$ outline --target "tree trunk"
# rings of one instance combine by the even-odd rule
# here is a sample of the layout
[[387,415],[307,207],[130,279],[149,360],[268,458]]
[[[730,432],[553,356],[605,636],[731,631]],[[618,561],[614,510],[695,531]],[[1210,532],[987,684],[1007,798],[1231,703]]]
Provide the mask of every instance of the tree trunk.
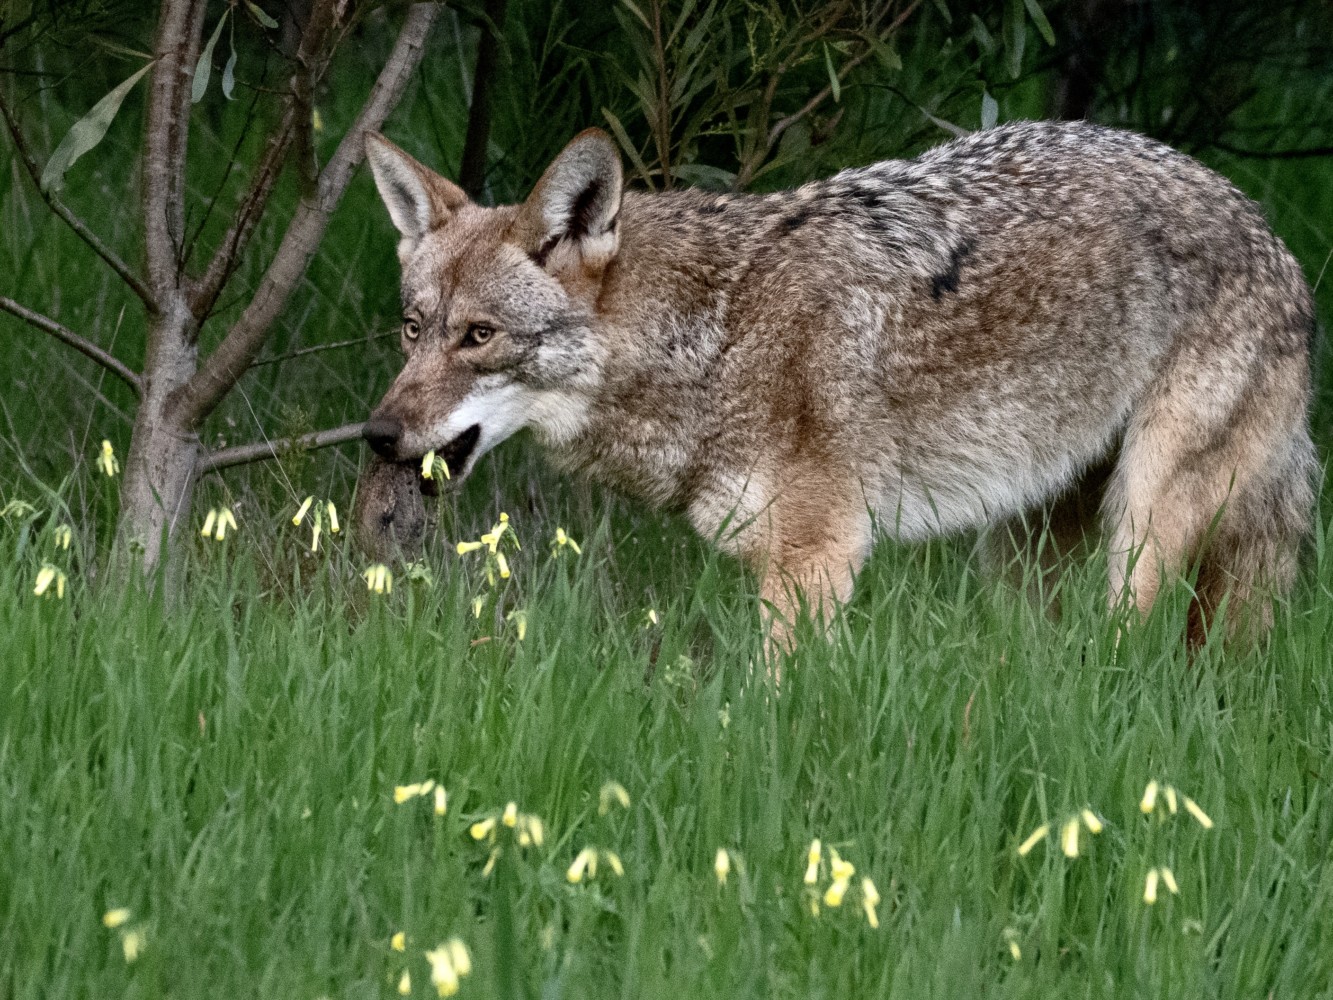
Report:
[[173,412],[172,399],[197,370],[196,322],[182,294],[177,294],[159,315],[152,317],[144,368],[144,395],[137,410],[121,490],[120,514],[117,530],[117,549],[122,557],[140,556],[143,572],[152,573],[163,560],[168,567],[180,564],[171,554],[180,537],[178,528],[189,518],[199,449],[199,437]]

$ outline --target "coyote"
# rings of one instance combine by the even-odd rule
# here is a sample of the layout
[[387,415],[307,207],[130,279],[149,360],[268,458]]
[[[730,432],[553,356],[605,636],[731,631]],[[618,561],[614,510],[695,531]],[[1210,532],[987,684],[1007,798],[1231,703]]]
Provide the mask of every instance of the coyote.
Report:
[[434,450],[461,481],[488,450],[527,427],[564,468],[585,472],[655,506],[684,510],[699,533],[754,566],[779,644],[803,610],[819,617],[846,598],[877,534],[908,540],[986,526],[1002,544],[1036,547],[1045,527],[1102,528],[1110,564],[1109,597],[1148,612],[1166,575],[1197,567],[1195,630],[1206,628],[1224,595],[1263,631],[1271,620],[1270,597],[1292,584],[1297,551],[1311,519],[1315,460],[1307,419],[1314,312],[1307,281],[1254,202],[1194,159],[1139,135],[1083,123],[1025,123],[990,128],[904,161],[884,161],[771,195],[624,192],[619,152],[607,134],[591,128],[572,139],[521,205],[485,208],[378,134],[368,138],[368,162],[401,241],[403,369],[365,425],[364,436],[382,458],[404,464]]

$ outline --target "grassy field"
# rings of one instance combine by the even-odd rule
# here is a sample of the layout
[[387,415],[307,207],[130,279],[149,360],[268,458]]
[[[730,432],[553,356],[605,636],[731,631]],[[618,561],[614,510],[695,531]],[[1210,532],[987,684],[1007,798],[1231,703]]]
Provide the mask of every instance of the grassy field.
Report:
[[[1333,721],[1326,637],[1333,633],[1333,560],[1321,529],[1307,578],[1263,651],[1182,655],[1183,589],[1117,645],[1096,561],[1070,574],[1058,626],[975,576],[965,543],[880,549],[830,643],[807,641],[777,695],[749,670],[759,655],[755,584],[671,521],[589,504],[565,488],[508,512],[521,551],[507,550],[512,577],[487,582],[484,551],[460,556],[439,544],[428,581],[399,575],[390,594],[369,593],[346,539],[326,534],[316,555],[290,509],[244,511],[225,542],[195,538],[186,600],[170,608],[145,589],[98,590],[78,581],[84,537],[59,548],[60,498],[52,494],[44,516],[12,511],[0,528],[0,778],[2,994],[7,997],[393,996],[406,970],[415,996],[435,995],[425,951],[456,935],[472,955],[462,997],[1116,997],[1328,997],[1333,979],[1333,803],[1327,780]],[[476,539],[500,513],[489,501],[498,485],[532,473],[513,453],[441,511],[444,539]],[[1150,779],[1175,786],[1215,822],[1208,830],[1162,792],[1151,816],[1139,808]],[[542,821],[541,843],[522,847],[502,816],[507,802]],[[1061,826],[1086,807],[1105,825],[1065,856]],[[623,877],[602,854],[596,874],[571,883],[569,865],[586,846],[618,855]],[[43,561],[70,570],[64,598],[31,593]],[[827,903],[834,850],[856,868],[840,908]],[[443,816],[432,794],[395,803],[395,787],[431,779],[448,790]],[[1146,873],[1168,866],[1180,891],[1144,904]],[[824,844],[817,886],[804,883],[811,838]],[[471,828],[496,816],[497,859]],[[863,876],[878,889],[877,930],[866,919]],[[103,913],[124,906],[132,914],[121,928],[103,927]],[[1053,829],[1024,857],[1017,848],[1042,823]],[[551,554],[557,525],[582,544]],[[725,886],[714,871],[718,848],[730,852]],[[143,946],[132,964],[123,953],[127,934]],[[611,781],[627,790],[627,808],[603,787]]]
[[[201,483],[181,597],[101,585],[97,572],[114,524],[118,484],[92,467],[101,438],[128,446],[132,396],[86,360],[0,315],[0,998],[377,997],[438,995],[425,952],[457,937],[471,956],[462,998],[794,998],[1333,997],[1333,656],[1333,509],[1327,491],[1299,584],[1264,648],[1184,654],[1185,587],[1167,595],[1149,623],[1128,629],[1104,608],[1105,566],[1095,557],[1062,584],[1059,623],[978,575],[970,539],[878,549],[829,643],[807,637],[778,694],[751,668],[761,656],[756,583],[672,518],[650,514],[544,470],[524,445],[505,446],[458,494],[441,500],[439,536],[415,578],[400,570],[390,594],[369,593],[349,540],[290,523],[300,499],[312,493],[350,512],[356,446],[226,472]],[[383,331],[398,319],[394,237],[368,178],[357,178],[263,359],[204,429],[209,448],[363,419],[400,361]],[[0,289],[138,363],[144,342],[142,310],[11,170],[0,171]],[[1321,160],[1249,160],[1213,154],[1210,161],[1261,201],[1317,288],[1321,317],[1333,316],[1333,168]],[[456,165],[465,117],[457,49],[445,37],[387,131],[444,170]],[[124,206],[139,130],[121,120],[71,177],[66,199],[131,260],[140,240]],[[220,111],[204,106],[192,124],[191,193],[198,207],[214,196],[239,137],[240,101]],[[515,107],[500,177],[513,179],[589,119],[551,99],[547,115]],[[101,88],[67,79],[31,93],[31,141],[48,151],[118,69]],[[288,177],[203,345],[210,348],[256,284],[297,192]],[[355,112],[384,49],[358,46],[350,84],[321,95],[324,156]],[[887,99],[871,109],[848,163],[885,156],[920,112]],[[513,575],[488,581],[485,553],[455,554],[505,511],[523,548],[504,550]],[[1333,99],[1333,84],[1323,81],[1260,105],[1255,118],[1295,121]],[[1333,441],[1333,380],[1322,375],[1312,419],[1322,457]],[[207,510],[227,506],[239,524],[222,543],[197,534]],[[1039,115],[1034,94],[999,91],[1002,119]],[[835,851],[855,868],[839,907],[828,900]],[[1080,829],[1075,857],[1062,850],[1066,823],[1087,809],[1101,832]],[[427,780],[447,791],[440,816],[434,791],[396,803],[396,789]],[[293,350],[365,337],[355,348],[292,356]],[[570,866],[590,847],[599,865],[571,883]],[[813,838],[823,845],[813,887],[805,880]],[[560,527],[583,548],[552,550]],[[1150,781],[1160,789],[1150,814],[1140,808]],[[869,926],[865,877],[880,899]],[[1143,898],[1151,871],[1159,872],[1156,903]],[[32,593],[46,563],[59,576]]]

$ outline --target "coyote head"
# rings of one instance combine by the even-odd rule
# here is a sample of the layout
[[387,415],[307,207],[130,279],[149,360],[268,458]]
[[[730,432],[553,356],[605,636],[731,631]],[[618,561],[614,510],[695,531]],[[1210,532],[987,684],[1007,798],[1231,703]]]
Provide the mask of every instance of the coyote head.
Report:
[[590,129],[577,136],[548,168],[527,200],[520,205],[489,208],[476,205],[458,188],[377,134],[367,137],[367,154],[379,192],[399,233],[404,367],[365,425],[364,436],[379,455],[396,463],[410,461],[434,450],[458,479],[468,474],[480,456],[520,429],[531,427],[554,444],[569,440],[582,429],[589,397],[598,385],[605,352],[590,327],[604,273],[618,250],[622,175],[618,153],[606,133]]

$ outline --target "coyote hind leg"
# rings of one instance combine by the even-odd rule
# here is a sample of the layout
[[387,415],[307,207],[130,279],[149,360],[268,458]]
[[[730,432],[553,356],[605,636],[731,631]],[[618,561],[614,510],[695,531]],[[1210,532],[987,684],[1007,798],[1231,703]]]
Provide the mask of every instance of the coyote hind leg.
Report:
[[[1228,633],[1238,632],[1240,623],[1257,639],[1272,621],[1270,599],[1283,593],[1294,580],[1296,553],[1309,527],[1313,501],[1314,454],[1306,422],[1308,363],[1304,354],[1271,355],[1244,367],[1223,345],[1205,344],[1184,351],[1167,367],[1131,419],[1119,461],[1110,480],[1104,512],[1109,540],[1111,602],[1127,596],[1142,616],[1150,610],[1167,574],[1182,572],[1198,560],[1198,584],[1190,615],[1190,641],[1199,644],[1228,593]],[[1201,353],[1210,347],[1217,353],[1205,359]],[[1250,345],[1262,355],[1266,347]]]

